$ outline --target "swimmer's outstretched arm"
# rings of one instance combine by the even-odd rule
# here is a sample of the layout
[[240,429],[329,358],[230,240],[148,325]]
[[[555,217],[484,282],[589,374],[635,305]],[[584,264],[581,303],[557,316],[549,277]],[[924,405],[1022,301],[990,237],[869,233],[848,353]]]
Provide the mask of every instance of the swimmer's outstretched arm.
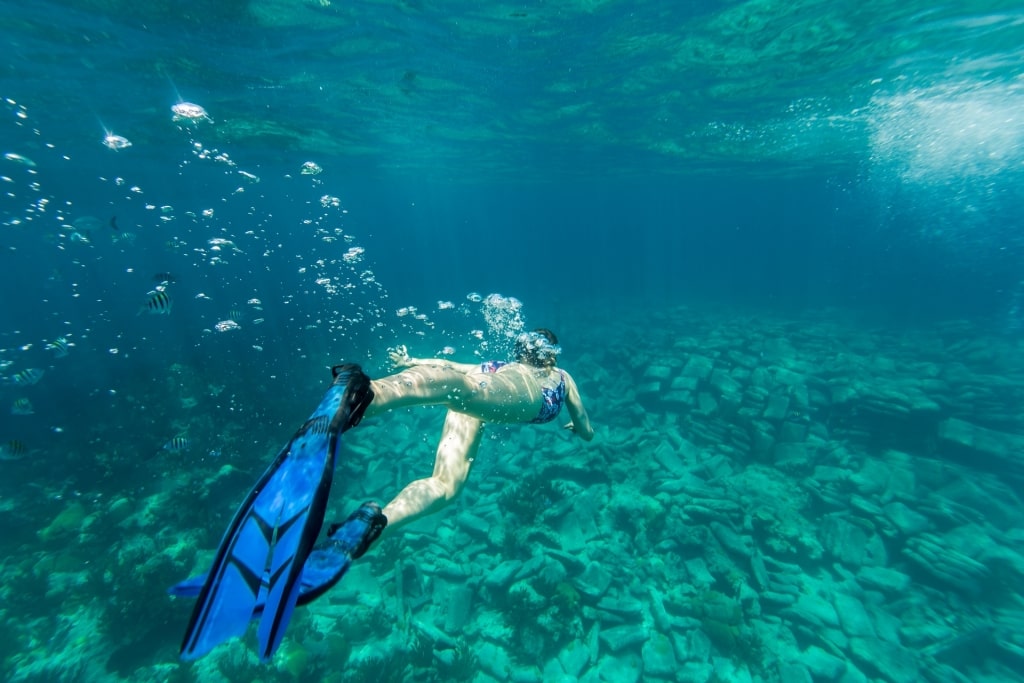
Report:
[[566,384],[566,405],[572,421],[564,426],[586,441],[591,441],[594,436],[594,431],[574,380],[568,373],[564,373]]
[[393,350],[389,351],[389,356],[391,361],[396,368],[405,368],[417,366],[432,366],[450,369],[463,374],[479,371],[480,367],[480,363],[457,363],[447,359],[430,358],[426,359],[413,358],[408,353],[406,345],[399,345]]

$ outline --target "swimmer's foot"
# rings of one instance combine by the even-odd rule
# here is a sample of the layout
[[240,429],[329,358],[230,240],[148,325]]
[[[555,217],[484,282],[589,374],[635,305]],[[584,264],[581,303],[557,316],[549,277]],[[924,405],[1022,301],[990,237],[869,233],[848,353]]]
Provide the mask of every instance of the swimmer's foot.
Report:
[[344,397],[332,421],[337,420],[341,421],[339,434],[359,424],[367,408],[374,398],[374,393],[370,387],[370,378],[364,373],[359,365],[349,363],[332,367],[333,385],[345,387]]
[[387,519],[377,502],[369,501],[364,503],[342,523],[334,523],[328,529],[328,542],[336,552],[344,552],[354,559],[360,558],[380,535],[387,525]]
[[328,538],[314,548],[305,565],[303,572],[303,581],[307,589],[302,597],[306,602],[314,600],[338,583],[349,569],[352,561],[362,556],[379,536],[387,524],[387,519],[376,502],[369,501],[363,504],[342,523],[333,523],[328,530]]

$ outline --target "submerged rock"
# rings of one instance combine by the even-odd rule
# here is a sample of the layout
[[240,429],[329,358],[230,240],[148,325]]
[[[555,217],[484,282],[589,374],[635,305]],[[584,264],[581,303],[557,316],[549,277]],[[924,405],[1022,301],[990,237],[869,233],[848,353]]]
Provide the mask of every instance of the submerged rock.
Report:
[[856,567],[863,565],[886,565],[887,556],[884,545],[878,535],[870,532],[863,525],[854,523],[838,516],[826,518],[820,527],[819,538],[825,550],[845,565]]
[[854,660],[867,672],[891,683],[916,683],[918,679],[918,664],[912,651],[899,645],[875,639],[857,637],[850,639],[850,652]]
[[874,638],[876,634],[871,618],[861,601],[855,597],[844,593],[836,593],[833,597],[833,602],[843,631],[847,636]]
[[598,600],[603,596],[610,586],[612,579],[611,574],[599,563],[593,561],[588,563],[582,574],[574,579],[573,583],[579,592],[594,601]]
[[958,418],[949,418],[939,423],[938,436],[940,440],[969,450],[984,461],[992,459],[1012,462],[1018,466],[1024,463],[1024,436],[997,431],[979,426]]
[[864,587],[880,591],[887,594],[901,594],[909,587],[911,580],[909,576],[901,572],[887,567],[865,566],[860,569],[857,575],[857,579]]
[[695,354],[692,354],[683,368],[682,375],[688,377],[693,377],[699,380],[707,380],[710,376],[715,362],[709,358]]
[[510,658],[505,649],[492,642],[484,641],[479,647],[476,653],[476,659],[482,670],[499,681],[505,681],[509,679],[512,667]]
[[795,618],[812,626],[820,626],[837,627],[839,623],[839,618],[833,605],[823,598],[812,595],[801,595],[791,607],[783,610],[783,614]]
[[655,365],[649,365],[645,370],[643,376],[645,379],[660,380],[666,380],[670,378],[673,372],[671,367]]
[[788,396],[783,394],[774,394],[769,397],[767,405],[762,415],[765,420],[781,421],[788,415],[790,400]]
[[846,670],[847,666],[846,661],[827,652],[819,647],[811,645],[801,655],[800,660],[808,669],[814,677],[814,681],[836,681]]
[[597,665],[599,681],[612,681],[624,683],[636,683],[641,680],[642,670],[642,661],[638,655],[625,655],[623,656],[603,656]]
[[647,633],[642,624],[629,624],[603,629],[600,634],[600,639],[614,654],[632,646],[638,645],[646,641],[647,637]]
[[449,592],[446,604],[446,613],[444,625],[445,632],[452,633],[458,633],[462,631],[470,618],[474,594],[470,586],[464,584],[453,586]]
[[523,562],[519,560],[507,560],[488,573],[484,581],[485,585],[493,589],[505,589],[513,583],[517,574],[523,568]]
[[786,683],[814,683],[810,670],[802,662],[784,662],[779,664],[779,678]]
[[599,601],[597,606],[599,610],[616,614],[631,619],[639,619],[643,611],[644,605],[640,600],[627,596],[619,597],[605,596]]
[[932,526],[930,520],[922,514],[916,512],[902,503],[897,501],[888,504],[884,506],[884,510],[885,514],[899,530],[905,536],[912,536],[930,530]]
[[918,537],[909,539],[903,551],[903,555],[921,570],[950,587],[971,594],[979,594],[990,574],[989,568],[984,564],[960,552],[946,543],[942,537],[932,534],[924,534]]
[[38,537],[45,542],[56,540],[79,534],[86,526],[87,513],[84,506],[76,501],[66,506],[47,526],[38,532]]
[[645,679],[649,677],[660,677],[672,680],[677,666],[675,654],[671,640],[662,633],[654,632],[646,641],[642,648],[643,672]]

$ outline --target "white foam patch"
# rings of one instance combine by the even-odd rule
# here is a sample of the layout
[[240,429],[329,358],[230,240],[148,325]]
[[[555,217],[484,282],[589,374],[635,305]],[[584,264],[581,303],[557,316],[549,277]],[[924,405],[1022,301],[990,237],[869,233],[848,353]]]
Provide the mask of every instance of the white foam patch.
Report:
[[924,88],[914,88],[903,92],[877,95],[872,98],[867,114],[870,131],[871,160],[874,167],[891,170],[904,182],[916,184],[940,184],[953,180],[988,179],[1007,172],[1024,170],[1024,83],[961,81]]

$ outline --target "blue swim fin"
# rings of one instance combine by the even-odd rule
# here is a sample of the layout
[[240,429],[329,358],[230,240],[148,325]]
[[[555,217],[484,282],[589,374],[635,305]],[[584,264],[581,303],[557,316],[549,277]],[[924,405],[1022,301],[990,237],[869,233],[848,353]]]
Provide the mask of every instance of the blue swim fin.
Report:
[[[326,541],[315,546],[306,560],[300,580],[296,606],[306,605],[321,596],[341,580],[354,559],[358,559],[386,527],[387,521],[378,504],[371,501],[363,504],[343,523],[331,525]],[[197,598],[209,574],[202,574],[173,585],[168,592],[177,597]],[[253,611],[252,618],[258,618],[264,611],[267,590],[262,590]],[[266,574],[261,585],[267,589]]]
[[358,423],[373,397],[368,378],[356,364],[334,367],[335,380],[316,409],[281,451],[240,505],[221,542],[211,568],[201,589],[181,646],[182,659],[196,659],[229,639],[243,634],[259,603],[265,604],[258,628],[260,659],[267,661],[278,647],[298,599],[302,572],[323,522],[341,434]]

